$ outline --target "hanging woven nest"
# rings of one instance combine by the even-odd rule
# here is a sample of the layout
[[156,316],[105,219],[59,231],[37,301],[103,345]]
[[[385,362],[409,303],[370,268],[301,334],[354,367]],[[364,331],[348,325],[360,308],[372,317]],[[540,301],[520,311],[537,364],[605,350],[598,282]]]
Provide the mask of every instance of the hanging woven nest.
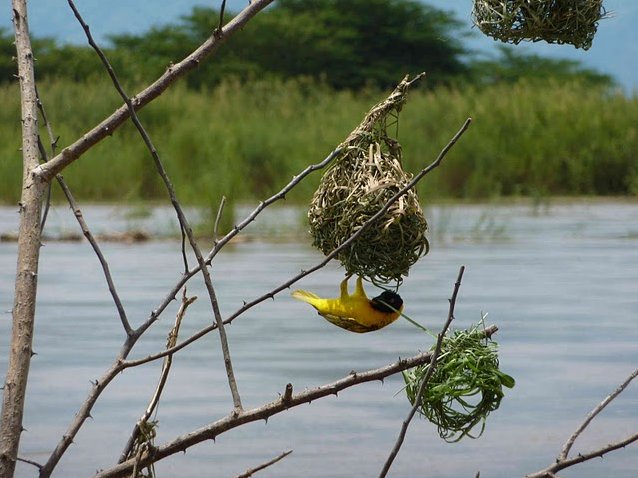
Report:
[[578,48],[586,50],[590,48],[598,26],[598,21],[605,17],[606,13],[601,0],[474,0],[472,16],[474,23],[484,34],[507,43],[518,44],[521,40],[538,41],[544,40],[549,43],[571,44]]
[[[403,171],[401,146],[395,138],[390,137],[387,130],[389,125],[396,125],[399,113],[406,100],[408,90],[412,83],[422,77],[422,73],[410,81],[406,76],[388,98],[371,109],[362,122],[340,146],[341,153],[322,178],[319,186],[312,199],[308,214],[313,244],[327,256],[355,233],[412,179],[412,175]],[[361,276],[378,284],[386,284],[392,281],[399,283],[411,267],[420,257],[428,252],[429,246],[426,236],[427,226],[415,189],[410,189],[390,206],[388,210],[336,256],[347,272]]]

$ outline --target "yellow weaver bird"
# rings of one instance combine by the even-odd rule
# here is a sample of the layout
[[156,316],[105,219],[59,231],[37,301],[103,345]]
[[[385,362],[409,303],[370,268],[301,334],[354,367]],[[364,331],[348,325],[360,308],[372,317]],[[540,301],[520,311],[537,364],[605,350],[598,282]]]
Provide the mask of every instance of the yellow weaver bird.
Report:
[[399,295],[389,290],[372,299],[368,298],[363,288],[362,278],[358,277],[354,293],[350,295],[348,291],[348,277],[341,282],[340,289],[340,298],[322,298],[313,293],[303,290],[294,290],[291,295],[295,298],[308,303],[314,307],[320,315],[333,324],[344,329],[358,333],[363,333],[378,330],[395,321],[403,309],[403,301]]

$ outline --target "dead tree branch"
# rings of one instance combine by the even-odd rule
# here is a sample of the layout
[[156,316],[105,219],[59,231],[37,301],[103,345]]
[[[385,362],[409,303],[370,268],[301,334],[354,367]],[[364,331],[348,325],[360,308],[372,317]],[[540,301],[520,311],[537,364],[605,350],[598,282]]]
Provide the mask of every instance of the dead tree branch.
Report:
[[[140,110],[160,95],[178,79],[197,67],[206,58],[213,53],[232,36],[244,27],[249,20],[271,3],[274,0],[254,0],[241,12],[224,26],[216,35],[212,35],[194,51],[181,61],[168,67],[165,73],[153,83],[135,96],[132,100],[135,110]],[[33,174],[41,180],[50,181],[54,176],[80,157],[93,146],[110,135],[122,125],[130,117],[130,110],[125,103],[117,109],[108,117],[73,143],[65,148],[57,155],[48,162],[34,169]]]
[[[159,381],[155,391],[146,409],[134,427],[120,458],[119,463],[131,457],[143,427],[147,424],[149,419],[156,409],[168,377],[172,364],[172,356],[167,356],[164,361],[161,372]],[[173,327],[169,333],[166,346],[168,348],[174,346],[177,340],[179,334],[179,330],[187,309],[197,298],[197,296],[187,297],[185,288],[183,289],[182,302],[176,316],[175,322]]]
[[35,88],[33,55],[29,35],[26,0],[13,0],[13,20],[21,102],[23,174],[20,208],[20,218],[14,303],[12,314],[12,336],[5,382],[4,381],[2,409],[0,417],[0,477],[11,478],[14,474],[20,439],[23,428],[23,417],[27,383],[33,349],[32,349],[35,315],[39,257],[41,242],[41,222],[42,202],[46,195],[47,183],[32,173],[39,165],[37,96]]
[[569,438],[554,463],[544,469],[526,476],[526,478],[552,478],[556,477],[556,473],[572,466],[598,457],[602,458],[606,454],[638,441],[638,433],[629,436],[619,441],[608,444],[590,452],[584,453],[579,453],[576,457],[568,458],[569,453],[576,440],[596,416],[619,395],[623,392],[633,379],[634,380],[638,375],[638,369],[636,369],[609,395],[589,413],[585,419],[581,424]]
[[151,139],[138,117],[132,102],[125,92],[119,81],[115,72],[101,49],[93,39],[88,26],[83,19],[72,0],[67,0],[76,18],[85,32],[89,43],[96,52],[106,69],[116,89],[129,109],[131,119],[142,138],[154,161],[157,170],[164,183],[178,218],[183,235],[185,233],[198,262],[209,296],[215,320],[219,334],[228,381],[235,409],[240,410],[242,406],[230,355],[228,341],[215,290],[203,256],[195,238],[188,220],[178,200],[172,183],[163,165],[158,152],[153,144]]
[[[213,439],[225,432],[251,422],[267,419],[272,416],[303,404],[331,395],[336,395],[341,391],[356,385],[379,380],[416,366],[429,363],[432,357],[433,352],[423,352],[414,356],[403,359],[382,367],[361,372],[353,372],[337,381],[295,394],[284,394],[278,398],[257,408],[229,414],[225,417],[197,430],[178,437],[172,441],[142,455],[138,462],[138,466],[145,466],[187,449],[192,446],[207,440]],[[130,459],[122,463],[96,474],[94,478],[115,478],[128,476],[135,465],[136,459]],[[482,331],[485,337],[490,337],[499,329],[493,324]]]

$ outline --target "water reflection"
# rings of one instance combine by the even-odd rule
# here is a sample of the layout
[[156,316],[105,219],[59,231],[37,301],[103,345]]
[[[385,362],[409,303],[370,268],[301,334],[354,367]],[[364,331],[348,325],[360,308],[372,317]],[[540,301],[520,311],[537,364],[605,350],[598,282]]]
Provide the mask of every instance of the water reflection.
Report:
[[[519,476],[548,465],[585,414],[621,382],[638,364],[638,289],[638,206],[630,203],[559,203],[539,212],[527,206],[452,206],[429,209],[432,252],[412,270],[401,290],[408,314],[430,328],[441,326],[447,310],[447,300],[461,264],[467,267],[457,306],[457,327],[465,327],[489,311],[488,322],[500,325],[501,366],[518,381],[489,420],[484,437],[451,445],[440,441],[434,427],[421,420],[414,422],[391,476],[475,476]],[[235,431],[158,465],[159,476],[234,476],[291,448],[295,453],[261,474],[265,477],[345,477],[378,475],[409,406],[397,378],[358,387]],[[22,450],[25,457],[42,461],[64,431],[94,381],[111,362],[124,337],[96,259],[86,242],[48,242],[42,251],[34,361],[30,379]],[[329,324],[283,293],[235,321],[228,331],[238,381],[245,407],[255,407],[278,396],[290,381],[298,391],[334,380],[354,370],[373,368],[430,347],[430,339],[404,320],[373,334],[353,335]],[[262,217],[248,232],[255,239],[266,229],[275,239],[234,244],[216,258],[212,272],[225,316],[322,258],[302,240],[290,241],[290,226],[296,224],[300,211],[287,208]],[[216,336],[209,336],[188,348],[176,359],[159,412],[158,444],[224,416],[232,407]],[[59,476],[85,476],[114,462],[156,383],[159,363],[124,372],[105,393],[57,472]],[[131,322],[139,325],[158,304],[181,275],[180,243],[169,240],[137,244],[103,243],[103,248]],[[638,399],[633,385],[597,422],[574,453],[636,433]],[[106,230],[145,226],[159,236],[175,226],[169,211],[154,211],[149,219],[123,220],[116,209],[104,206],[84,211],[91,227]],[[562,474],[568,477],[635,476],[638,457],[629,448]],[[10,310],[16,245],[0,242],[0,310]],[[187,291],[198,296],[181,329],[183,337],[211,322],[205,291],[197,281]],[[163,318],[135,348],[133,358],[162,348],[178,304],[172,303]],[[298,284],[325,296],[335,294],[342,274],[334,264]],[[0,370],[4,375],[11,320],[7,312],[0,322]],[[66,208],[55,208],[50,229],[61,233],[74,225]],[[10,209],[0,209],[0,233],[12,230],[18,215]],[[20,464],[19,476],[35,476],[34,469]],[[304,240],[303,230],[294,233]]]

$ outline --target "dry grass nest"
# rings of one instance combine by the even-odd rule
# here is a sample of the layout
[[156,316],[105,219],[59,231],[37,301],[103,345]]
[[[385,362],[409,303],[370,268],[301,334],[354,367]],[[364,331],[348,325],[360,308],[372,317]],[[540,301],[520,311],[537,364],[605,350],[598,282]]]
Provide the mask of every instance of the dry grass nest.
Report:
[[388,206],[388,202],[398,194],[412,179],[412,175],[402,169],[400,145],[396,139],[388,136],[388,125],[395,125],[410,85],[422,76],[420,75],[411,81],[406,77],[388,98],[371,109],[362,122],[340,146],[342,152],[324,175],[312,199],[308,214],[313,244],[327,255],[335,250],[385,207],[386,211],[353,241],[341,250],[337,256],[348,273],[361,276],[378,284],[386,284],[392,281],[399,283],[412,265],[430,249],[426,236],[427,226],[415,189],[410,189]]
[[543,40],[549,43],[571,44],[578,48],[586,50],[590,48],[598,26],[598,21],[607,16],[601,0],[475,0],[472,14],[475,25],[485,34],[501,41],[517,44],[522,40],[538,41]]

